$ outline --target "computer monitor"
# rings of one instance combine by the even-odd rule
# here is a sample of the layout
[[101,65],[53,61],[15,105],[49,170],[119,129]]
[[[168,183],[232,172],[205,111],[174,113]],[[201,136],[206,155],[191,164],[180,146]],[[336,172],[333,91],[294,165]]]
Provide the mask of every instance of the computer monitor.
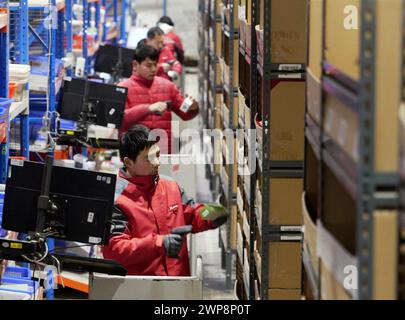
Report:
[[102,72],[121,77],[126,78],[131,77],[133,70],[133,62],[135,54],[135,50],[130,49],[112,45],[107,44],[105,45],[101,45],[96,53],[95,64],[94,68],[96,72]]
[[[51,226],[57,234],[49,235],[51,237],[91,244],[107,244],[109,239],[116,181],[116,175],[56,166],[52,166],[49,194],[50,200],[59,208],[55,213],[46,215],[44,230]],[[28,233],[36,230],[38,210],[38,200],[41,193],[41,186],[45,165],[41,163],[11,160],[6,183],[2,227],[7,230],[23,233]]]
[[92,116],[88,119],[94,119],[93,123],[85,123],[116,129],[120,128],[124,113],[128,90],[127,88],[113,85],[94,82],[89,80],[73,78],[64,78],[58,109],[61,118],[68,120],[79,121],[82,115],[84,104],[84,97],[86,90],[86,85],[88,90],[87,98],[93,109],[85,113]]

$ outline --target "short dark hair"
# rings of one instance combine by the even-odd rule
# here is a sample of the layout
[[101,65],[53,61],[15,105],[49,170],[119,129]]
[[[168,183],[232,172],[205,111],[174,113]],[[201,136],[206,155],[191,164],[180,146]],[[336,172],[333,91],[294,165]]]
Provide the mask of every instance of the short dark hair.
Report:
[[155,37],[160,35],[164,35],[164,33],[162,29],[158,27],[153,27],[149,29],[147,33],[147,38],[150,40],[154,39]]
[[153,61],[158,61],[159,57],[159,52],[154,48],[148,45],[144,44],[141,44],[136,48],[134,56],[134,60],[138,62],[138,63],[142,63],[144,61],[148,58],[152,60]]
[[166,24],[174,27],[174,24],[171,18],[167,16],[163,16],[159,19],[158,23],[164,23]]
[[157,140],[153,139],[150,139],[149,134],[150,136],[150,130],[146,127],[142,125],[134,125],[126,132],[121,136],[119,148],[121,160],[124,161],[125,156],[126,157],[134,161],[135,161],[140,153],[144,150],[149,148],[157,143]]

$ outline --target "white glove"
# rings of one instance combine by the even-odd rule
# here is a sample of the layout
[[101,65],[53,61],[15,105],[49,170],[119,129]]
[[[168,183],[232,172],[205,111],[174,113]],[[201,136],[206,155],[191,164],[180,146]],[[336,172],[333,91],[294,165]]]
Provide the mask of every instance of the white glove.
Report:
[[174,81],[178,79],[179,78],[179,74],[175,71],[172,70],[168,71],[168,73],[167,73],[170,78]]

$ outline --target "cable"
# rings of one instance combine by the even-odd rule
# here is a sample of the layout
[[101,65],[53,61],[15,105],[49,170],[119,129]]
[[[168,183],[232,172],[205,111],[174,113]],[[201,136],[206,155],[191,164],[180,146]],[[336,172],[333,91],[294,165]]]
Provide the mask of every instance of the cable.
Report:
[[46,242],[44,242],[45,246],[45,254],[38,260],[34,260],[29,258],[25,255],[22,255],[23,258],[32,263],[37,264],[38,264],[46,266],[46,264],[40,262],[43,261],[47,256],[49,251],[48,250],[48,246]]

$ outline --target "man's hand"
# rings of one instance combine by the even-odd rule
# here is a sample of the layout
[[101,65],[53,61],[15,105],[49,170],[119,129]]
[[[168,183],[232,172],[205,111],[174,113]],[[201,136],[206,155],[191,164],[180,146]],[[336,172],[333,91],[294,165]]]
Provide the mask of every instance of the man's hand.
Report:
[[227,216],[223,216],[221,217],[220,217],[212,221],[212,226],[213,224],[214,228],[216,228],[220,227],[222,225],[227,222]]
[[161,65],[165,73],[168,73],[170,71],[171,67],[171,65],[167,63],[162,63]]
[[149,109],[151,113],[157,114],[161,114],[165,111],[167,110],[167,103],[163,102],[157,102],[149,106]]
[[176,81],[179,77],[179,74],[175,71],[171,70],[170,69],[167,73],[169,77],[170,77],[172,81]]
[[188,112],[191,113],[198,113],[199,111],[199,105],[198,103],[192,96],[186,95],[186,98],[188,98],[192,100],[193,102],[191,106],[189,107]]
[[173,258],[178,258],[178,255],[182,247],[184,237],[178,234],[170,234],[165,236],[164,235],[163,242],[165,250],[167,256]]

